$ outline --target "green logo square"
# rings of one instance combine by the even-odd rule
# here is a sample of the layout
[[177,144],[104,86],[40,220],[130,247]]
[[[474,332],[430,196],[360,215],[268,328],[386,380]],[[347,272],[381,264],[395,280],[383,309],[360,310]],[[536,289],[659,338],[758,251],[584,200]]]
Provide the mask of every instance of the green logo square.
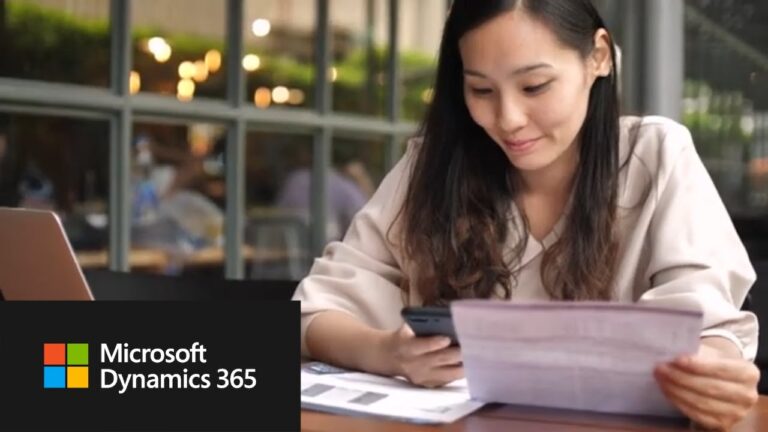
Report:
[[88,365],[89,361],[89,352],[87,343],[67,343],[67,365]]

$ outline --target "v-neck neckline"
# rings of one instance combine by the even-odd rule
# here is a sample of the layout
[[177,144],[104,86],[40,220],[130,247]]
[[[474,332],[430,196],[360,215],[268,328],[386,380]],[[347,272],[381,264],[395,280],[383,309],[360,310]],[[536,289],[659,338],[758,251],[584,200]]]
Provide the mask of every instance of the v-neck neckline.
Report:
[[[550,247],[560,238],[567,222],[567,218],[571,211],[574,199],[572,191],[564,208],[562,213],[550,231],[540,240],[536,239],[527,229],[524,234],[526,238],[526,246],[520,259],[518,267],[523,267]],[[515,202],[512,202],[510,211],[512,220],[518,229],[522,226],[522,214],[520,209]],[[511,232],[509,236],[517,236],[520,232]],[[511,245],[520,240],[519,238],[513,238]]]

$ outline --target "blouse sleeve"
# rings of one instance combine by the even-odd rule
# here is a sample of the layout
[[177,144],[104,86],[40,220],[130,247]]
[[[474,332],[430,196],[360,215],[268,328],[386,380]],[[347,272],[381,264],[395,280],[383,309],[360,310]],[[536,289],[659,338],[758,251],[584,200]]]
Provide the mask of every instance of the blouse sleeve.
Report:
[[373,328],[386,329],[396,329],[403,323],[399,313],[405,302],[400,285],[403,275],[401,268],[401,253],[391,240],[395,240],[395,230],[390,234],[389,230],[402,204],[413,158],[415,154],[413,139],[407,147],[406,154],[385,177],[381,184],[368,203],[355,215],[343,240],[329,243],[324,250],[322,256],[316,259],[309,273],[299,284],[293,298],[301,301],[301,350],[303,357],[308,355],[305,337],[307,328],[319,312],[331,310],[348,313]]
[[649,230],[650,259],[647,277],[652,287],[639,298],[640,303],[698,309],[703,312],[703,328],[701,336],[720,336],[730,340],[740,347],[744,358],[753,360],[757,350],[758,321],[754,313],[739,310],[756,278],[745,248],[739,238],[725,207],[694,146],[689,131],[680,124],[668,128],[661,144],[657,187],[652,192],[657,202]]

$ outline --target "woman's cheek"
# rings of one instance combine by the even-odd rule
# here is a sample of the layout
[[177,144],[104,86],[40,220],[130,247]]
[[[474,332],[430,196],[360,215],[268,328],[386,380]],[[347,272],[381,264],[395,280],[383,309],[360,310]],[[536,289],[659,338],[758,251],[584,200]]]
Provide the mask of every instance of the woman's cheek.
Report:
[[565,100],[562,95],[548,94],[542,96],[532,111],[535,118],[535,123],[542,129],[546,130],[556,128],[560,125],[567,123],[570,117],[574,115],[574,107],[566,96]]
[[493,121],[493,109],[488,104],[471,98],[467,98],[467,107],[472,118],[478,125],[487,130],[492,127]]

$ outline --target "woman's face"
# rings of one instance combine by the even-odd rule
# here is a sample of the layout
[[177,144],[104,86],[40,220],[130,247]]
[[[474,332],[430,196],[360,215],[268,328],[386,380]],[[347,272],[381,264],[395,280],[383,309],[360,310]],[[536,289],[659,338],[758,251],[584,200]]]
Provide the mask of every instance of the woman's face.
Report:
[[599,48],[606,43],[597,32],[597,49],[586,60],[575,50],[562,44],[546,26],[532,18],[524,11],[518,10],[502,14],[465,34],[458,43],[464,68],[464,97],[471,116],[502,149],[516,168],[523,172],[545,169],[563,156],[576,158],[578,134],[585,119],[591,87],[597,76],[610,74],[610,51],[601,54]]

